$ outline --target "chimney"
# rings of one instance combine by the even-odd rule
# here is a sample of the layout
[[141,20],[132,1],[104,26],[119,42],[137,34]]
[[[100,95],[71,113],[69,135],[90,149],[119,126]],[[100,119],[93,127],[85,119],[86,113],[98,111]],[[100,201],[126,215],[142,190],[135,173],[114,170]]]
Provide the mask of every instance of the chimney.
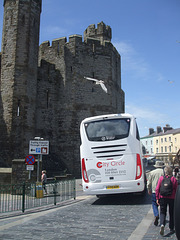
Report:
[[157,126],[157,133],[158,135],[161,131],[162,133],[162,130],[160,126]]
[[170,127],[169,123],[168,125],[167,123],[165,127],[163,127],[163,131],[164,133],[169,130],[172,130],[174,128]]
[[154,128],[149,128],[149,135],[150,135],[154,133]]

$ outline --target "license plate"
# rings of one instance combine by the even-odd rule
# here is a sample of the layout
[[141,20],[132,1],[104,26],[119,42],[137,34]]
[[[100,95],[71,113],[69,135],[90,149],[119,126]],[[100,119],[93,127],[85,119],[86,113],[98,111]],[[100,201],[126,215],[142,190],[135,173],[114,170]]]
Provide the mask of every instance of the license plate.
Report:
[[115,185],[113,186],[106,186],[106,189],[119,189],[119,185]]

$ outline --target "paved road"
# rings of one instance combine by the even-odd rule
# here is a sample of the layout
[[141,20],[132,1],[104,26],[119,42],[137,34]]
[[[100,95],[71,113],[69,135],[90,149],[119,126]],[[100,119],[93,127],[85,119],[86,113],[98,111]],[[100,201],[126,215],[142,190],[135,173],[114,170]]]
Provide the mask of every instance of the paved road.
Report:
[[175,234],[170,235],[168,231],[168,225],[165,229],[165,236],[161,237],[159,234],[159,227],[155,227],[152,222],[153,216],[150,199],[148,195],[143,198],[138,195],[127,194],[116,197],[98,199],[94,196],[87,196],[82,193],[81,188],[78,181],[77,194],[77,199],[63,203],[52,209],[35,212],[13,217],[8,217],[0,220],[0,239],[8,240],[11,239],[32,239],[36,240],[43,239],[48,240],[52,239],[54,240],[58,239],[69,240],[102,240],[114,240],[133,240],[172,239],[177,239]]

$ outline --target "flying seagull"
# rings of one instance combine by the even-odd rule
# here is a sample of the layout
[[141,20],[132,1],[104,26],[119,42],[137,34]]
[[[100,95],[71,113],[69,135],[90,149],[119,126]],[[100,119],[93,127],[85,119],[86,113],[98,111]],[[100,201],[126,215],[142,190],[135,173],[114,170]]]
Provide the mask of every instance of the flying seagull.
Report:
[[174,81],[168,80],[169,83],[174,83]]
[[105,85],[104,86],[104,81],[102,80],[98,80],[93,78],[85,77],[84,78],[88,80],[93,81],[97,84],[100,84],[101,88],[107,93],[107,89]]

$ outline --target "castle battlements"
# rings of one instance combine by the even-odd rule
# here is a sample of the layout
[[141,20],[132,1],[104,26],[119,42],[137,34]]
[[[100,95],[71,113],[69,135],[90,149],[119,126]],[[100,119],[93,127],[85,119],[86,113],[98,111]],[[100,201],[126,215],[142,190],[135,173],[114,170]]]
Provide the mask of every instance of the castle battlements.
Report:
[[86,37],[86,38],[83,42],[82,35],[70,35],[69,38],[69,42],[68,42],[66,37],[63,37],[55,39],[52,40],[52,44],[51,46],[50,41],[45,41],[40,44],[40,48],[43,49],[47,48],[60,47],[65,45],[66,44],[70,43],[79,44],[83,43],[92,44],[102,45],[104,46],[111,45],[111,41],[105,40],[103,42],[99,39],[91,37]]
[[[40,13],[42,10],[42,0],[32,0],[36,3],[35,4],[39,5],[40,9]],[[8,2],[9,1],[11,4],[12,0],[8,0],[4,0],[3,6],[5,6],[6,2]],[[14,0],[14,2],[15,2],[15,1]]]
[[61,37],[63,38],[59,38],[52,40],[52,45],[50,45],[50,41],[45,41],[41,43],[40,48],[41,51],[45,50],[45,49],[63,46],[66,44],[67,40],[67,38],[65,37]]
[[112,35],[111,27],[107,25],[105,25],[103,21],[97,24],[97,28],[95,28],[95,24],[91,24],[84,32],[84,39],[86,40],[88,37],[95,38],[99,39],[101,42],[105,40],[111,41]]
[[[42,42],[39,48],[39,55],[42,56],[45,54],[50,52],[55,53],[55,52],[59,55],[63,52],[62,50],[65,46],[68,48],[72,48],[72,43],[74,46],[73,45],[74,50],[76,47],[86,47],[90,46],[92,50],[92,52],[95,52],[98,47],[98,51],[102,51],[101,50],[106,52],[109,50],[117,53],[118,54],[119,54],[116,49],[113,45],[110,40],[103,40],[95,36],[89,37],[86,36],[83,42],[83,38],[82,35],[80,35],[74,34],[76,35],[71,35],[69,36],[69,40],[68,42],[66,37],[63,37],[52,40],[52,44],[50,44],[50,41],[48,41]],[[93,27],[93,31],[96,30],[97,32],[97,29]],[[92,26],[93,25],[88,26],[91,28]],[[100,32],[99,28],[98,31]],[[103,27],[105,25],[104,23]]]
[[69,43],[73,43],[78,44],[82,43],[82,35],[76,35],[78,34],[74,35],[70,35],[69,38]]
[[69,42],[67,42],[67,38],[65,37],[63,37],[52,40],[52,44],[51,46],[49,41],[42,42],[40,46],[40,51],[42,51],[49,48],[59,48],[63,47],[67,44],[70,43],[74,43],[76,45],[74,46],[75,48],[77,43],[77,45],[85,43],[89,45],[91,44],[100,45],[107,47],[108,47],[112,46],[111,41],[112,36],[111,27],[107,25],[106,25],[102,22],[101,22],[97,24],[97,29],[94,24],[89,25],[87,29],[84,32],[84,40],[83,42],[82,35],[75,34],[69,36]]

